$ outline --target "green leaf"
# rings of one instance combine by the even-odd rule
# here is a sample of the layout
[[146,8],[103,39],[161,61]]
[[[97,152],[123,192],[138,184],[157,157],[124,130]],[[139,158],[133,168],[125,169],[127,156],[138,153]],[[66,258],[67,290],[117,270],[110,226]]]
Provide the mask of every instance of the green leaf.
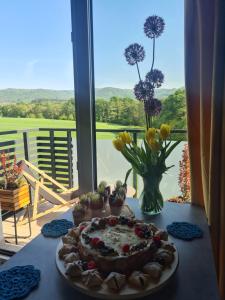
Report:
[[182,140],[174,142],[166,152],[165,155],[165,160],[175,148],[181,141]]
[[127,180],[132,170],[132,168],[131,168],[126,172],[125,181],[124,183],[126,184],[127,182]]

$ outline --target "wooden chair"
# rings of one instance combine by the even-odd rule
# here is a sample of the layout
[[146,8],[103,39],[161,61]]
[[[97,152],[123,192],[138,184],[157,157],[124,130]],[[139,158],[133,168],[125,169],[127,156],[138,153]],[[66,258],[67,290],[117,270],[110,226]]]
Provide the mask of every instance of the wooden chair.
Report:
[[[18,163],[22,168],[22,173],[25,178],[30,186],[34,191],[33,204],[32,202],[33,210],[31,216],[32,221],[44,216],[57,210],[65,206],[69,206],[77,201],[73,198],[77,198],[77,193],[78,189],[76,188],[68,189],[41,170],[39,169],[29,162],[25,160],[23,160]],[[43,200],[48,202],[54,205],[53,207],[42,212],[38,212],[38,205],[44,202]],[[50,182],[53,185],[59,188],[63,192],[59,193],[53,191],[53,190],[46,186],[46,182]]]

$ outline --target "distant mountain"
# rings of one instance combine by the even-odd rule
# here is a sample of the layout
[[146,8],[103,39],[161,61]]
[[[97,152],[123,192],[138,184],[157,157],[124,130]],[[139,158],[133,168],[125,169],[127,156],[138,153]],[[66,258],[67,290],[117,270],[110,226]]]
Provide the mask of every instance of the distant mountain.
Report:
[[69,99],[73,97],[73,91],[69,90],[60,90],[40,89],[18,89],[10,88],[8,89],[4,89],[0,90],[0,103],[3,102],[19,102],[17,101],[29,102],[33,100],[45,99],[60,100],[65,100]]
[[[61,90],[39,89],[18,89],[11,88],[5,89],[0,90],[0,103],[15,102],[21,101],[25,102],[29,102],[33,100],[47,99],[52,100],[67,100],[73,98],[74,94],[72,90]],[[102,88],[96,88],[96,98],[103,98],[109,100],[112,96],[125,97],[134,98],[133,91],[132,89],[123,89],[111,87],[106,87]],[[171,94],[175,92],[176,89],[156,89],[156,96],[160,99],[164,98]]]

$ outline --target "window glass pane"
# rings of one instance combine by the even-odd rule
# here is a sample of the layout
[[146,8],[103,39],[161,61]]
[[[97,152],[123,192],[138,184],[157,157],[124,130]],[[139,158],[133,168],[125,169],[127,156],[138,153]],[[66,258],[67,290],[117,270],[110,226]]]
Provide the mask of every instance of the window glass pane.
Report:
[[[144,128],[145,122],[143,104],[136,100],[133,91],[134,86],[139,80],[136,65],[132,66],[127,63],[124,54],[125,48],[134,43],[139,43],[144,47],[146,55],[145,60],[139,64],[142,79],[150,71],[152,60],[152,40],[146,37],[143,29],[146,18],[152,15],[157,15],[163,18],[165,22],[165,29],[163,33],[156,41],[155,63],[154,67],[162,71],[165,77],[164,82],[160,88],[156,90],[155,96],[162,101],[162,111],[159,117],[154,118],[154,126],[158,127],[162,123],[168,123],[175,129],[186,129],[186,112],[184,92],[184,2],[179,0],[165,1],[133,0],[115,1],[93,0],[94,26],[95,81],[96,87],[96,116],[97,128],[102,128],[112,131],[116,129],[127,130]],[[129,164],[121,154],[112,147],[112,139],[115,133],[97,133],[98,181],[105,179],[111,183],[118,179],[123,180]],[[179,171],[179,161],[182,157],[185,141],[176,148],[168,159],[167,165],[175,164],[162,179],[161,190],[165,199],[181,195],[180,188],[178,184]],[[138,195],[143,185],[139,178],[138,183]],[[130,175],[129,184],[133,185],[133,179]],[[140,143],[141,134],[137,135]],[[172,136],[176,139],[177,135]]]
[[[58,129],[56,128],[75,129],[74,93],[73,88],[73,65],[71,35],[71,18],[70,1],[52,0],[41,0],[37,1],[22,0],[18,1],[0,1],[0,34],[1,38],[0,57],[0,131],[41,128]],[[37,135],[42,136],[43,140],[39,140],[37,145],[31,144],[33,156],[30,157],[31,162],[36,164],[58,180],[61,180],[67,187],[69,175],[67,170],[69,162],[64,153],[59,153],[67,150],[69,138],[68,131],[59,131],[53,130],[53,144],[50,146],[50,130],[38,132],[32,131],[28,134],[28,143],[32,137]],[[75,131],[71,131],[74,147],[73,158],[74,182],[77,186]],[[21,139],[22,135],[14,136],[0,136],[1,139]],[[16,146],[16,152],[18,159],[23,157],[24,153],[20,153]],[[38,147],[45,152],[38,154]],[[53,161],[51,155],[56,156]],[[55,172],[51,163],[55,166]]]

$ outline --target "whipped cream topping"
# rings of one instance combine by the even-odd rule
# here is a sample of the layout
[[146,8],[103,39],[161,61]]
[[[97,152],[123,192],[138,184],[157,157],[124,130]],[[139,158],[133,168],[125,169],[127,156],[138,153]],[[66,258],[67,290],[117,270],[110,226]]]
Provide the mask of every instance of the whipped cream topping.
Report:
[[[104,229],[97,230],[88,234],[90,238],[98,237],[98,238],[104,242],[106,246],[113,248],[120,255],[124,254],[123,253],[122,248],[125,244],[127,244],[131,247],[136,245],[142,242],[147,241],[146,239],[140,238],[135,234],[133,226],[132,228],[131,228],[125,225],[118,224],[114,226],[108,226]],[[88,247],[90,247],[89,244]]]

